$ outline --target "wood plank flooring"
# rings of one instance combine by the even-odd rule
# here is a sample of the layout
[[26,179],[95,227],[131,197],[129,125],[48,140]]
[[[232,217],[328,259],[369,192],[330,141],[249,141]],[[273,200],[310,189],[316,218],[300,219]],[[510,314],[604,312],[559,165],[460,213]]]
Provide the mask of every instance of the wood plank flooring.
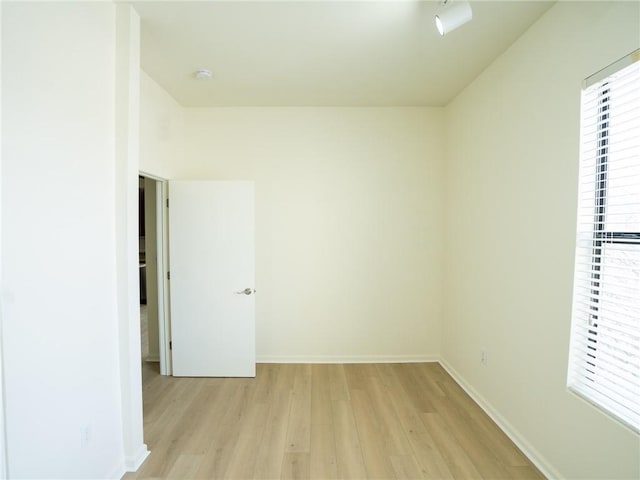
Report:
[[152,453],[138,472],[125,475],[124,480],[151,479],[423,479],[540,479],[545,478],[491,420],[437,363],[409,364],[356,364],[350,365],[258,364],[256,379],[206,378],[176,378],[159,376],[157,364],[144,363],[143,369],[144,422],[145,440]]

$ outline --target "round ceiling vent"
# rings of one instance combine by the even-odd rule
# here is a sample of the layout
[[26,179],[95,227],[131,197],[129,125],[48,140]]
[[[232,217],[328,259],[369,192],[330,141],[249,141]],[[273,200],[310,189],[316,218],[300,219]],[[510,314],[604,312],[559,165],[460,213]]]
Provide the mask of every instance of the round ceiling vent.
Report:
[[200,80],[208,80],[212,79],[213,75],[211,71],[209,70],[203,69],[199,69],[201,70],[197,70],[194,74],[195,79]]

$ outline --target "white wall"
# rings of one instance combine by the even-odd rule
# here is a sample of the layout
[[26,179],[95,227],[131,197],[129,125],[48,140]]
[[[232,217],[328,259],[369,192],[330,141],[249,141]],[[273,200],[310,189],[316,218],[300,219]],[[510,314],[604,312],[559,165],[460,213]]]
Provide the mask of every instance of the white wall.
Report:
[[[566,478],[640,478],[640,438],[567,391],[565,384],[569,341],[576,217],[580,87],[583,79],[640,46],[639,2],[576,3],[563,1],[554,6],[502,56],[447,107],[447,220],[446,308],[443,355],[449,365],[516,431],[553,475]],[[480,349],[488,350],[488,366],[480,365]]]
[[[2,180],[2,115],[0,115],[0,478],[5,479],[7,475],[6,442],[5,402],[4,374],[3,333],[3,315],[2,311],[3,307],[2,290],[3,292],[2,281]],[[2,4],[0,1],[0,93],[2,90],[2,64],[1,60],[2,54]],[[2,95],[0,94],[0,113],[2,110]]]
[[279,360],[393,360],[435,358],[440,352],[442,302],[443,224],[442,184],[443,130],[442,109],[412,108],[215,108],[185,110],[185,157],[171,162],[172,179],[243,179],[256,181],[256,284],[257,356],[260,361]]
[[128,471],[135,471],[149,453],[143,438],[143,422],[140,353],[141,348],[140,329],[139,291],[138,184],[140,128],[140,19],[132,6],[122,3],[116,6],[115,114],[116,129],[115,134],[115,190],[116,220],[114,225],[116,238],[116,261],[121,386],[122,415],[125,467]]
[[120,390],[115,254],[115,166],[114,162],[115,6],[109,3],[55,3],[4,3],[2,19],[2,117],[2,240],[3,310],[4,342],[9,476],[13,478],[102,478],[121,474],[123,466],[123,433]]
[[179,164],[183,156],[183,142],[184,130],[183,109],[173,98],[143,71],[140,71],[140,162],[139,167],[141,172],[165,179],[172,178],[172,164]]

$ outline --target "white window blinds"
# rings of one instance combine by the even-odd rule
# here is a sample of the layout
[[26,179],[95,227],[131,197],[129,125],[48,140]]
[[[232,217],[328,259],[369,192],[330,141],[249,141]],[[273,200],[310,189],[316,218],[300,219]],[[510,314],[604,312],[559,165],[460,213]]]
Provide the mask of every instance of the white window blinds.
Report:
[[571,341],[568,380],[569,388],[615,417],[636,431],[640,430],[640,50],[626,57],[586,87],[582,94],[581,141],[579,180],[578,221]]

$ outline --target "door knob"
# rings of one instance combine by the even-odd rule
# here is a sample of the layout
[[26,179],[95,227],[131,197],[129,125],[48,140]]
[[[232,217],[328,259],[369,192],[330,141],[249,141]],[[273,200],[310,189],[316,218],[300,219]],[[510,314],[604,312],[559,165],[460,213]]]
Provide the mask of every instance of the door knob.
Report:
[[252,295],[250,294],[255,293],[255,290],[250,288],[245,288],[244,290],[235,292],[237,294]]

